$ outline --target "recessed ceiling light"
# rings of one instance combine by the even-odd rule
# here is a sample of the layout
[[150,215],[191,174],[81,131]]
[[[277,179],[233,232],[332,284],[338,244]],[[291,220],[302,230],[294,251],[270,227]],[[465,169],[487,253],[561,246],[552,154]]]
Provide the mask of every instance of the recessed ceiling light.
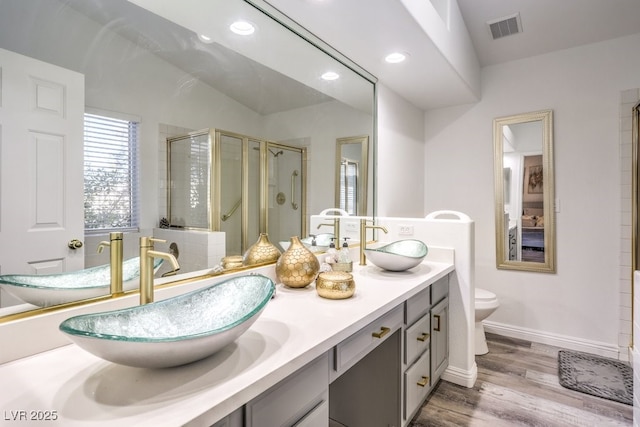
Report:
[[213,41],[211,37],[204,34],[198,34],[198,37],[202,42],[207,43],[212,43]]
[[255,30],[255,26],[249,22],[247,21],[237,21],[230,25],[230,27],[231,31],[237,34],[242,35],[248,35],[253,34]]
[[390,54],[385,57],[385,61],[389,63],[400,63],[406,60],[408,55],[408,54],[400,52],[395,52]]
[[328,81],[335,80],[339,78],[340,77],[338,73],[331,71],[329,71],[322,74],[321,78]]

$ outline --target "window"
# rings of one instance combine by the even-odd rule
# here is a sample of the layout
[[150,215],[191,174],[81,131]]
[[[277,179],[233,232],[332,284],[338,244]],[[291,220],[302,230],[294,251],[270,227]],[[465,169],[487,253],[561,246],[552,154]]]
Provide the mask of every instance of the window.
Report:
[[344,158],[341,160],[340,175],[340,208],[346,211],[351,215],[357,215],[357,200],[358,196],[357,194],[358,184],[357,180],[358,174],[358,162]]
[[84,205],[85,231],[89,233],[116,230],[136,230],[138,226],[138,132],[139,122],[131,120],[90,113],[84,115]]

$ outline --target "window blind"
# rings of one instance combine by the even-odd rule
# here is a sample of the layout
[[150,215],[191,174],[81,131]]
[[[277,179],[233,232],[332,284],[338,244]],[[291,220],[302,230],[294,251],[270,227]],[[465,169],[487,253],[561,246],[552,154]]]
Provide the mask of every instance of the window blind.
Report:
[[85,231],[100,231],[137,229],[138,225],[138,122],[86,113],[84,121],[84,177]]
[[340,208],[345,210],[350,214],[357,215],[356,208],[357,210],[357,187],[358,163],[346,159],[342,159],[340,173]]

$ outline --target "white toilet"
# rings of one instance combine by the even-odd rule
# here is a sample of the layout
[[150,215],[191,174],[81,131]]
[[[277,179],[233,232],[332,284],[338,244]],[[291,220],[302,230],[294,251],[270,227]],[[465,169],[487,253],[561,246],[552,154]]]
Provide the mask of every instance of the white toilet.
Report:
[[499,306],[499,302],[497,296],[493,293],[485,289],[475,288],[475,355],[482,355],[488,353],[488,348],[486,342],[485,333],[482,321],[492,314]]

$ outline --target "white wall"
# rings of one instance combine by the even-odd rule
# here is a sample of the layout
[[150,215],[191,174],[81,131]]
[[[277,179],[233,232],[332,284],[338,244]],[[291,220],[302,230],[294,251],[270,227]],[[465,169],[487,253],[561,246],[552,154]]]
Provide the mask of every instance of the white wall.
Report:
[[423,184],[425,180],[424,167],[424,119],[422,111],[405,100],[383,85],[377,84],[378,120],[377,187],[377,216],[425,217]]
[[[630,324],[619,321],[627,315],[620,310],[627,304],[621,300],[618,287],[621,274],[620,246],[622,225],[619,141],[619,108],[621,91],[640,86],[640,56],[636,55],[640,39],[637,35],[484,68],[482,72],[483,97],[477,104],[426,112],[425,211],[453,209],[467,213],[476,221],[476,285],[496,292],[502,305],[488,321],[502,333],[617,356],[618,346],[624,349],[629,342],[619,342],[619,334],[630,333]],[[557,214],[557,274],[546,274],[497,270],[495,266],[492,129],[493,117],[553,108],[556,180],[556,195],[560,201],[560,210]]]

